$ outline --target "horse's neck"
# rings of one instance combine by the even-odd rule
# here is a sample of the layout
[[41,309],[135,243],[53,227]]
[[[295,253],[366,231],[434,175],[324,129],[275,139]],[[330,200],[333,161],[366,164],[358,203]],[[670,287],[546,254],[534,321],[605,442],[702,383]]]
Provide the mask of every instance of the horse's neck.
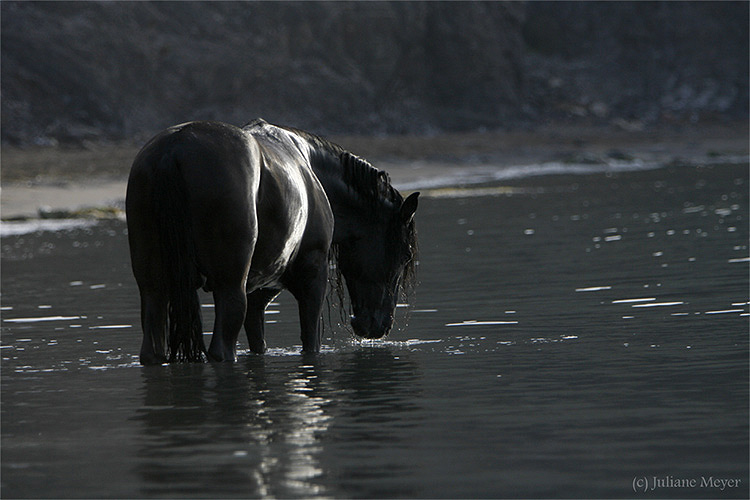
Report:
[[312,161],[311,165],[327,196],[334,215],[334,243],[346,239],[354,226],[369,210],[361,196],[344,181],[343,168],[339,162],[328,160]]
[[362,203],[359,196],[348,186],[344,180],[343,171],[342,167],[332,162],[312,162],[313,170],[324,189],[328,198],[334,213],[347,212],[356,207]]

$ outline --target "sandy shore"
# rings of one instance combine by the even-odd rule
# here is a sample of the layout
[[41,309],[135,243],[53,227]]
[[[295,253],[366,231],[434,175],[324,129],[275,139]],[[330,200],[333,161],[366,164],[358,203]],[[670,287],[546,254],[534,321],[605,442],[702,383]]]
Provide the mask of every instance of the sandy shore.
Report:
[[[522,166],[554,161],[569,162],[590,162],[612,157],[648,161],[667,162],[682,158],[696,159],[748,155],[748,123],[735,123],[639,130],[636,126],[606,127],[545,126],[532,131],[495,132],[422,136],[364,137],[335,137],[331,139],[389,172],[396,186],[416,186],[423,180],[438,177],[460,179],[462,172],[488,165],[501,166]],[[44,148],[22,149],[3,146],[2,151],[2,191],[0,195],[0,216],[4,219],[70,212],[88,207],[122,207],[130,163],[140,147],[130,144],[109,145],[93,144],[84,149]]]

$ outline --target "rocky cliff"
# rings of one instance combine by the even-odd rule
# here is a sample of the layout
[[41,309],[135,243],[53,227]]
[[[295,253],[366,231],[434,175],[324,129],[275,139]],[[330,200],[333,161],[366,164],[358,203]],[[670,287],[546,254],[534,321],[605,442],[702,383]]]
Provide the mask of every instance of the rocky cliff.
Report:
[[325,133],[402,133],[510,127],[550,120],[582,120],[597,123],[624,122],[646,124],[668,120],[748,119],[748,2],[717,2],[540,2],[518,3],[492,2],[19,2],[1,2],[2,142],[24,144],[143,138],[168,125],[194,119],[214,119],[241,124],[257,116]]

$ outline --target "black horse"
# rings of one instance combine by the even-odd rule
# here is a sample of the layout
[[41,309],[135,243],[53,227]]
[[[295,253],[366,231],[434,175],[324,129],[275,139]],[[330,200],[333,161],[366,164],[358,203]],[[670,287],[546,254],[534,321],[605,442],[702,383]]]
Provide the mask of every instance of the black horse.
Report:
[[416,252],[415,216],[418,192],[404,199],[391,185],[388,175],[338,146],[312,134],[256,120],[241,128],[219,122],[192,122],[171,127],[150,140],[135,158],[128,182],[126,208],[132,267],[140,292],[143,336],[140,358],[143,365],[177,360],[200,361],[204,356],[198,287],[214,293],[215,315],[213,335],[207,354],[212,361],[235,361],[237,338],[243,322],[251,351],[264,352],[264,310],[284,287],[298,300],[303,351],[318,352],[321,345],[321,318],[331,266],[343,275],[353,308],[352,329],[363,338],[381,338],[391,331],[398,293],[413,280]]

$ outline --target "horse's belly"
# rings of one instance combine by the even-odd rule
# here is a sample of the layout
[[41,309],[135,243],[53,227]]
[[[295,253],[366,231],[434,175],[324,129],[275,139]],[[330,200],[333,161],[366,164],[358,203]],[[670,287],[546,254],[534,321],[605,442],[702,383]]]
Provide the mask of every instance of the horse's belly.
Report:
[[295,235],[290,235],[281,247],[273,242],[266,244],[260,237],[256,246],[249,273],[247,283],[247,287],[248,291],[263,287],[277,288],[280,287],[279,280],[287,269],[290,263],[296,255],[296,251],[299,247],[299,241]]

